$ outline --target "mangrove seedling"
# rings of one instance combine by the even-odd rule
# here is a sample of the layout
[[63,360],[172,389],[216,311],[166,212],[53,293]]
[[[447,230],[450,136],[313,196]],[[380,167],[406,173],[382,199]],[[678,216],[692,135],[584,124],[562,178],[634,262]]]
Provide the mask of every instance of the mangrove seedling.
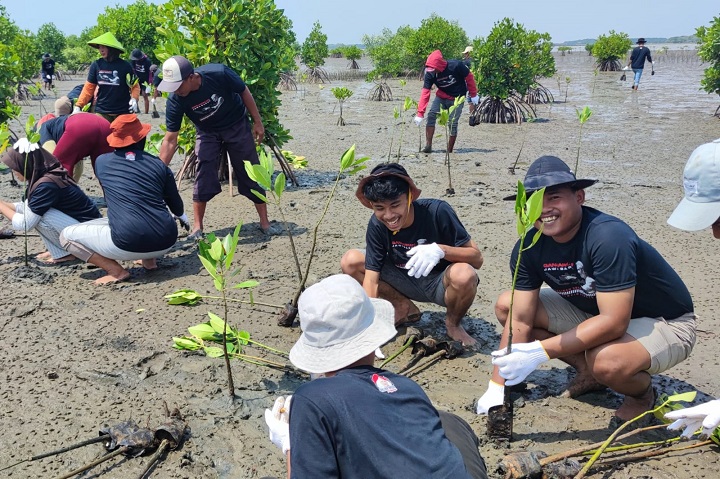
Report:
[[[536,244],[542,234],[542,225],[534,234],[529,244],[526,244],[526,237],[540,217],[542,212],[545,187],[531,194],[528,199],[523,183],[518,180],[514,210],[516,221],[516,230],[519,238],[517,256],[513,272],[507,326],[507,337],[506,354],[508,355],[512,352],[513,330],[513,314],[514,296],[521,259],[523,252],[528,250]],[[490,408],[488,414],[487,435],[495,439],[510,440],[512,436],[513,424],[513,407],[510,395],[510,387],[505,386],[504,391],[504,397],[503,404]]]
[[401,126],[400,132],[400,136],[398,144],[397,157],[399,163],[401,156],[401,150],[403,142],[404,133],[409,126],[409,123],[405,120],[406,114],[409,110],[417,108],[417,102],[413,99],[409,97],[405,97],[400,115],[400,122]]
[[582,135],[583,127],[592,114],[592,110],[587,105],[581,110],[576,108],[576,114],[578,118],[579,124],[579,130],[578,143],[574,173],[577,176],[578,169]]
[[[291,327],[297,314],[297,306],[300,295],[305,288],[316,246],[318,230],[328,210],[340,180],[344,175],[351,176],[366,168],[365,162],[371,158],[367,157],[355,158],[355,151],[356,147],[354,144],[344,152],[340,160],[340,167],[334,184],[326,200],[323,210],[314,227],[310,251],[305,264],[304,272],[299,270],[299,259],[294,244],[293,238],[282,211],[281,200],[285,184],[285,179],[282,173],[278,174],[273,188],[271,182],[274,166],[272,162],[265,155],[265,160],[261,159],[260,164],[254,165],[248,161],[244,161],[246,171],[250,179],[257,182],[263,188],[271,192],[275,204],[280,210],[284,225],[291,243],[293,255],[298,268],[299,282],[298,287],[292,300],[286,304],[285,309],[278,319],[278,326]],[[257,191],[251,190],[254,194],[264,202],[269,203],[268,197]]]
[[455,98],[453,105],[448,109],[446,109],[441,106],[439,115],[437,117],[437,123],[444,127],[445,130],[446,144],[445,165],[447,166],[448,178],[448,187],[445,194],[452,195],[456,193],[452,185],[451,174],[450,159],[451,141],[450,130],[451,122],[455,120],[456,121],[459,114],[458,107],[462,106],[465,100],[465,96],[463,95]]
[[348,100],[353,94],[354,92],[345,87],[333,87],[331,90],[333,94],[338,101],[340,109],[340,115],[337,124],[339,126],[345,126],[345,122],[343,118],[343,108],[344,102]]

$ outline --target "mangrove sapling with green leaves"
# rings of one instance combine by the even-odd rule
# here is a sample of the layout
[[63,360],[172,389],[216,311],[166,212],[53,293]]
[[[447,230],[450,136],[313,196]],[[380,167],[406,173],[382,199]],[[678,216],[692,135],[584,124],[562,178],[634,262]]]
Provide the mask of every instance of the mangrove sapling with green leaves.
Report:
[[361,49],[355,45],[351,45],[343,48],[342,51],[346,59],[350,61],[347,68],[352,69],[358,69],[360,68],[357,62],[357,60],[361,58],[363,53]]
[[[208,311],[209,321],[187,328],[191,336],[173,337],[173,347],[180,350],[193,351],[202,351],[209,357],[215,358],[224,356],[226,351],[229,358],[242,360],[257,365],[283,369],[287,368],[287,363],[281,363],[256,356],[245,354],[244,347],[250,345],[284,358],[288,358],[288,353],[271,347],[250,338],[249,332],[236,329],[229,325],[220,317]],[[224,344],[223,348],[213,345],[215,344]]]
[[343,116],[343,106],[345,102],[353,95],[353,91],[345,87],[332,87],[331,91],[337,100],[340,108],[340,115],[336,126],[345,126],[345,122]]
[[593,45],[591,53],[595,57],[596,65],[600,71],[619,71],[622,67],[620,59],[625,57],[632,44],[631,40],[627,34],[622,32],[616,33],[613,29],[606,35],[600,35]]
[[[542,234],[542,225],[537,229],[530,242],[526,246],[526,237],[542,214],[543,202],[545,187],[531,194],[528,199],[523,183],[518,180],[514,210],[516,221],[516,228],[519,239],[517,256],[513,273],[507,324],[507,336],[506,355],[511,354],[513,338],[513,316],[514,296],[521,259],[523,252],[528,250],[536,244]],[[505,386],[504,391],[504,399],[502,405],[491,407],[488,412],[487,435],[492,438],[511,441],[513,426],[513,408],[510,387]]]
[[[298,287],[292,300],[286,304],[283,312],[277,319],[278,326],[291,327],[298,312],[297,306],[300,295],[305,288],[316,246],[318,230],[328,210],[340,180],[344,175],[351,176],[367,167],[363,164],[371,157],[355,158],[355,151],[356,147],[354,144],[341,155],[339,170],[334,184],[326,200],[324,208],[313,229],[311,247],[305,266],[304,272],[300,271],[298,255],[294,245],[292,234],[285,219],[281,204],[281,199],[285,186],[285,176],[279,172],[273,187],[271,180],[274,170],[274,165],[269,159],[261,157],[260,164],[254,165],[247,161],[244,162],[246,171],[250,179],[257,182],[261,187],[270,192],[274,203],[280,211],[284,226],[290,240],[293,254],[298,271],[299,279]],[[267,196],[252,189],[253,194],[266,203],[270,202]]]
[[366,82],[372,82],[376,85],[368,92],[367,98],[372,101],[392,101],[393,97],[391,89],[382,75],[377,74],[375,71],[370,71],[366,77]]
[[583,127],[592,114],[592,110],[587,105],[581,110],[576,108],[576,114],[578,118],[579,124],[579,129],[578,144],[576,158],[574,173],[577,177],[578,165],[579,167],[579,160],[581,144]]
[[571,82],[571,78],[568,76],[566,76],[565,79],[565,83],[566,87],[565,92],[564,103],[567,103],[567,99],[569,88]]
[[450,132],[451,122],[456,121],[459,114],[458,108],[462,106],[465,100],[465,96],[463,95],[459,97],[456,97],[452,106],[448,109],[446,109],[441,106],[436,122],[445,128],[446,145],[445,164],[447,166],[448,178],[448,187],[445,194],[454,195],[455,191],[452,185],[450,159],[451,139]]
[[401,150],[403,142],[404,133],[409,126],[409,122],[406,121],[406,114],[409,110],[417,108],[417,102],[413,99],[409,97],[405,97],[400,115],[400,136],[398,144],[397,157],[399,163],[401,156]]

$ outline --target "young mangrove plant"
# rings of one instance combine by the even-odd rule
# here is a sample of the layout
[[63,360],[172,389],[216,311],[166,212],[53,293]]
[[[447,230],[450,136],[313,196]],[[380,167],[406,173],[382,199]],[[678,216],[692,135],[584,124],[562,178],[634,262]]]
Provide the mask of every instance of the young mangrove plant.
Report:
[[625,57],[632,44],[629,36],[625,33],[616,33],[613,29],[606,35],[600,35],[592,47],[591,53],[595,58],[597,68],[601,71],[619,71],[622,67],[620,59]]
[[448,178],[448,187],[445,194],[452,195],[456,193],[452,185],[450,158],[450,129],[452,121],[457,121],[456,114],[457,109],[462,106],[465,100],[465,96],[463,95],[459,97],[456,97],[452,106],[448,109],[446,109],[441,106],[439,114],[437,117],[437,123],[444,127],[445,130],[446,144],[445,165],[447,166]]
[[[254,165],[247,161],[244,162],[248,176],[266,190],[271,192],[275,204],[280,212],[287,233],[291,243],[291,247],[298,272],[299,280],[297,289],[292,300],[285,305],[285,309],[278,318],[277,322],[279,326],[291,327],[298,312],[297,307],[299,296],[305,288],[316,247],[318,231],[323,220],[326,215],[339,183],[344,175],[351,176],[362,170],[366,167],[365,163],[370,157],[355,158],[355,148],[354,144],[344,152],[340,160],[340,165],[336,179],[331,191],[328,195],[322,212],[313,229],[311,247],[305,265],[304,272],[300,270],[299,259],[291,231],[288,227],[281,204],[281,200],[285,185],[285,178],[283,173],[278,173],[273,187],[271,180],[274,170],[274,166],[271,160],[261,158],[260,164]],[[270,202],[267,196],[252,189],[253,194],[266,203]]]
[[343,48],[342,51],[346,59],[350,62],[346,68],[353,69],[358,69],[360,68],[357,62],[357,60],[361,58],[363,53],[361,49],[355,45],[351,45]]
[[397,155],[398,163],[401,158],[401,150],[403,143],[404,134],[409,126],[409,122],[406,122],[406,115],[409,110],[415,110],[417,107],[417,102],[413,99],[409,97],[405,97],[400,114],[400,136],[398,144]]
[[581,110],[576,108],[576,114],[578,118],[579,124],[579,129],[578,144],[576,158],[574,173],[577,177],[578,165],[579,167],[579,160],[581,144],[583,127],[592,114],[592,110],[587,105]]
[[345,126],[346,124],[343,117],[343,106],[345,102],[353,95],[353,91],[345,87],[332,87],[331,90],[334,96],[338,101],[339,106],[340,110],[340,115],[336,126]]
[[[523,252],[528,250],[536,244],[542,233],[542,227],[535,232],[529,244],[525,244],[527,235],[540,217],[542,212],[545,187],[531,194],[528,199],[523,183],[518,180],[514,211],[516,222],[516,229],[519,238],[517,256],[513,273],[507,325],[507,338],[506,355],[511,354],[513,337],[513,314],[514,296],[521,259]],[[504,397],[503,404],[490,408],[488,412],[487,433],[490,438],[510,441],[512,436],[513,422],[513,406],[510,394],[510,387],[505,386],[504,391]]]
[[393,99],[392,91],[386,80],[382,76],[377,74],[374,71],[369,73],[366,77],[366,82],[372,82],[376,85],[368,92],[367,98],[372,101],[392,101]]

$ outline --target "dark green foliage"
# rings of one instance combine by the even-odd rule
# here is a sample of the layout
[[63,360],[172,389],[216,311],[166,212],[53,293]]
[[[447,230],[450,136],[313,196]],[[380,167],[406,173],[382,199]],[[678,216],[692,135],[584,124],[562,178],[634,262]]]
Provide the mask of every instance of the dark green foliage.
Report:
[[374,69],[369,79],[370,81],[375,78],[385,77],[385,78],[405,75],[412,71],[419,71],[417,63],[408,52],[406,46],[410,38],[415,34],[415,30],[408,26],[402,26],[393,34],[391,30],[385,28],[380,35],[364,35],[362,41],[366,48],[367,53],[373,61]]
[[[702,89],[708,93],[715,93],[720,94],[720,17],[715,17],[710,25],[697,28],[696,34],[699,39],[699,45],[698,54],[703,61],[708,63],[710,66],[704,70],[704,75],[701,81]],[[715,113],[716,116],[720,116],[720,106]]]
[[21,82],[29,79],[40,71],[39,59],[41,54],[36,52],[34,35],[30,32],[19,29],[10,18],[4,6],[0,4],[0,123],[6,122],[11,116],[9,107]]
[[467,34],[457,21],[450,21],[433,13],[430,17],[422,20],[421,25],[408,40],[406,44],[407,53],[411,58],[411,63],[413,70],[420,72],[424,67],[428,55],[435,50],[441,50],[445,59],[457,59],[461,57],[461,53],[468,44]]
[[39,28],[35,38],[36,44],[36,49],[38,53],[38,57],[46,52],[50,53],[56,62],[63,63],[64,61],[63,51],[66,44],[66,40],[64,34],[52,23],[45,23]]
[[325,59],[328,55],[327,36],[322,32],[322,28],[319,22],[316,20],[310,33],[302,45],[300,54],[302,63],[304,63],[308,68],[313,69],[324,65]]
[[592,48],[592,55],[596,58],[596,63],[600,71],[616,71],[621,70],[622,66],[620,59],[624,59],[632,45],[630,38],[626,33],[617,33],[612,29],[608,35],[600,35]]
[[283,128],[278,119],[278,108],[280,104],[280,93],[277,89],[281,71],[294,71],[293,47],[296,38],[292,32],[292,23],[272,0],[171,0],[158,7],[158,26],[157,37],[160,42],[155,52],[160,63],[173,55],[184,55],[196,66],[214,62],[225,64],[237,72],[248,85],[257,104],[266,130],[266,141],[275,141],[280,147],[290,138],[287,130]]
[[[72,73],[75,73],[88,67],[98,56],[98,51],[87,45],[87,41],[76,35],[70,35],[66,37],[66,45],[62,52],[63,61],[62,68]],[[88,39],[90,39],[88,30]]]

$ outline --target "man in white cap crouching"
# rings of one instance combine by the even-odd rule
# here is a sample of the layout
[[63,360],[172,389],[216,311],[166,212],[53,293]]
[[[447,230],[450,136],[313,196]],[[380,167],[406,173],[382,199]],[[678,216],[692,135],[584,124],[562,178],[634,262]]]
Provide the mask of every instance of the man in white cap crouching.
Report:
[[386,477],[416,479],[420,477],[447,478],[487,478],[484,462],[478,451],[478,440],[469,425],[457,416],[438,412],[422,389],[412,379],[373,367],[374,351],[396,335],[393,306],[387,301],[368,297],[360,284],[349,275],[336,275],[327,278],[307,289],[299,299],[299,317],[303,333],[291,350],[290,359],[293,365],[317,378],[300,386],[292,396],[278,398],[272,411],[266,409],[265,418],[270,430],[270,438],[288,457],[288,478],[377,478]]

